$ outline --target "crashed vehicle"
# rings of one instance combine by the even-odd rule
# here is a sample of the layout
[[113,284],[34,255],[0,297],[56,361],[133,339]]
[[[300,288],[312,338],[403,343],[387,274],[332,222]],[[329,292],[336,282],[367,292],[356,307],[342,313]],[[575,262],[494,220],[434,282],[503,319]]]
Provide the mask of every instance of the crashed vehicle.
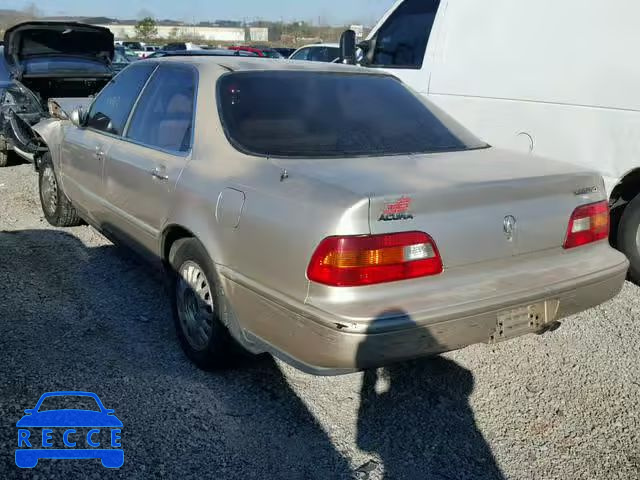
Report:
[[108,29],[75,22],[25,22],[5,31],[4,45],[0,50],[0,167],[6,165],[9,150],[13,150],[23,158],[32,161],[40,147],[31,126],[50,116],[48,102],[49,98],[87,98],[101,90],[115,74],[112,64],[114,53],[113,35]]
[[70,227],[86,221],[108,237],[164,267],[177,335],[186,355],[203,369],[232,365],[239,350],[257,354],[269,352],[303,370],[318,374],[345,373],[453,350],[477,343],[495,343],[530,333],[543,333],[558,328],[560,319],[607,301],[618,293],[625,280],[629,261],[608,245],[609,212],[601,176],[572,165],[491,148],[391,75],[351,66],[327,63],[215,56],[177,56],[134,62],[109,83],[86,108],[69,111],[68,120],[47,119],[34,126],[51,150],[39,156],[39,193],[45,219],[55,227]]

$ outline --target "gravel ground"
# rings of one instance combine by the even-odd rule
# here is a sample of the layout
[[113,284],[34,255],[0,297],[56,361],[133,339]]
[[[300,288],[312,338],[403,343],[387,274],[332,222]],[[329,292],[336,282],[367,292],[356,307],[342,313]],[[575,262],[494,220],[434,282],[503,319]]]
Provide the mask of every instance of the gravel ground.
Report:
[[[529,336],[497,346],[480,345],[435,358],[368,373],[328,378],[311,377],[270,359],[254,362],[239,370],[215,374],[198,371],[184,357],[177,343],[159,274],[138,263],[128,251],[117,248],[89,227],[52,229],[43,218],[38,201],[36,174],[25,164],[0,169],[0,415],[0,478],[82,478],[86,477],[260,479],[396,478],[455,479],[509,478],[518,479],[640,479],[640,298],[638,288],[629,283],[614,301],[564,322],[563,328],[544,336]],[[43,392],[57,390],[84,390],[96,392],[124,423],[122,438],[126,464],[119,470],[105,470],[97,460],[73,461],[42,460],[33,471],[18,470],[12,461],[17,437],[15,423]]]

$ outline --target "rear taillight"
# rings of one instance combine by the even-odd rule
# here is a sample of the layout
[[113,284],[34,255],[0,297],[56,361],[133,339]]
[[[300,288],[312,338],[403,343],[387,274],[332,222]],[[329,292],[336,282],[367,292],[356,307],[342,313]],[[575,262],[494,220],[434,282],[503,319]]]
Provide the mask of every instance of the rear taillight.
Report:
[[576,208],[570,219],[564,244],[565,249],[573,248],[598,241],[607,239],[609,234],[609,226],[610,222],[609,213],[609,209],[607,201],[586,205]]
[[307,270],[308,280],[331,286],[362,286],[440,274],[443,270],[442,260],[434,241],[429,235],[421,232],[405,232],[392,234],[334,237],[329,237],[323,240],[314,252]]

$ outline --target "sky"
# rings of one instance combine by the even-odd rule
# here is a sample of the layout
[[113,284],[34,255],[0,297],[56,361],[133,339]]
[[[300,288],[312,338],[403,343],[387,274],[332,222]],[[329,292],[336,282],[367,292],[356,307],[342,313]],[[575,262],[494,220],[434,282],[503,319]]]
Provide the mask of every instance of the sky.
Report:
[[218,19],[239,20],[302,20],[327,23],[337,25],[355,22],[371,25],[393,4],[394,0],[210,0],[37,0],[1,0],[2,8],[22,10],[34,4],[40,12],[46,15],[105,16],[115,18],[139,18],[143,14],[150,14],[154,17],[162,19],[166,18],[190,22],[211,21]]

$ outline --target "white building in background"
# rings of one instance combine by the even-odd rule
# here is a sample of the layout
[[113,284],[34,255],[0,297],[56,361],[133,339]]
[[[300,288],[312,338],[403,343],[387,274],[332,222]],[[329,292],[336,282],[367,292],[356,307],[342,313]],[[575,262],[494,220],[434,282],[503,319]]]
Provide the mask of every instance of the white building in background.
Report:
[[249,30],[250,40],[253,42],[268,42],[269,38],[269,29],[265,27],[251,27]]
[[360,40],[361,39],[363,38],[364,34],[364,26],[362,25],[352,25],[351,24],[350,29],[354,31],[356,35],[356,39]]
[[[241,43],[247,41],[245,28],[190,26],[192,25],[168,26],[161,25],[157,27],[158,34],[156,38],[166,40],[172,38],[179,37],[198,38],[204,41],[212,41]],[[98,25],[110,29],[116,39],[134,38],[137,36],[134,24],[110,24],[108,25]],[[268,41],[269,29],[253,27],[249,29],[249,40],[256,42],[264,42]]]

